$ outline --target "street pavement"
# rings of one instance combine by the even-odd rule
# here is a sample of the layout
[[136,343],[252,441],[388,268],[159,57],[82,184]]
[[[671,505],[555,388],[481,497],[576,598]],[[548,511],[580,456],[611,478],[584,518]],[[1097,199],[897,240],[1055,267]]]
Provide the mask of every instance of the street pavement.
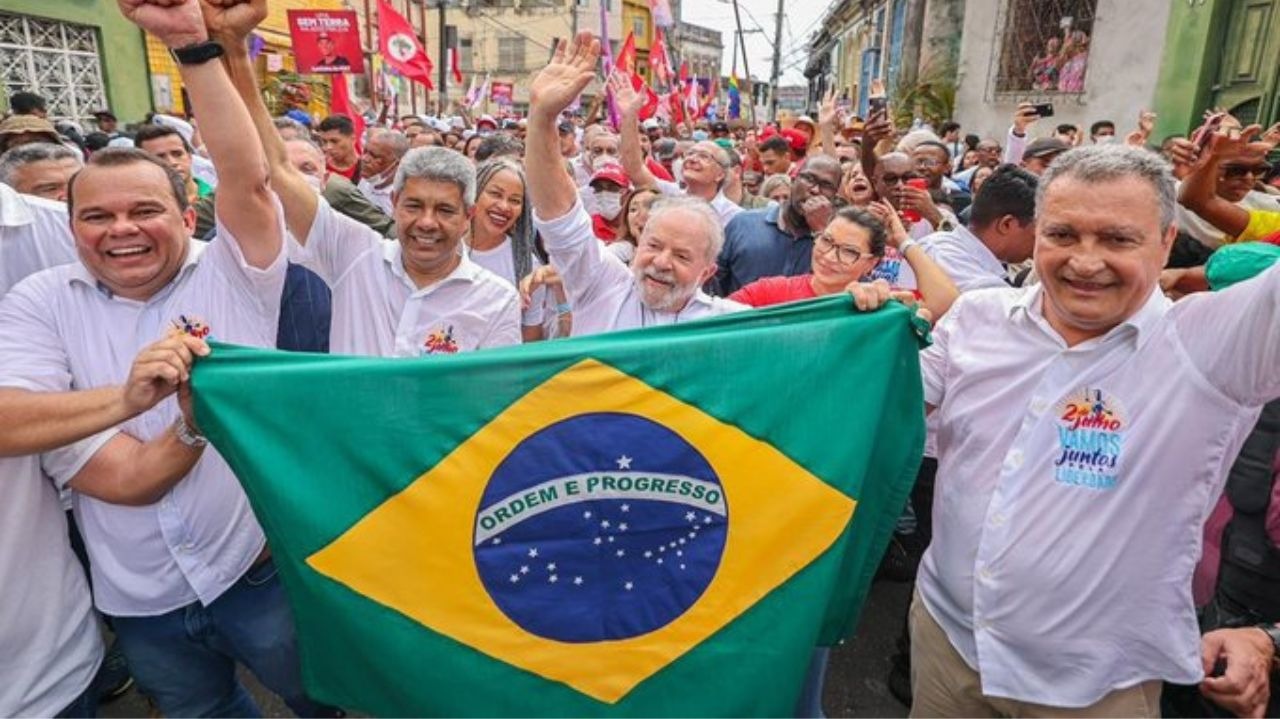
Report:
[[[910,594],[910,584],[878,582],[872,586],[856,636],[833,651],[828,670],[824,699],[825,710],[830,717],[907,717],[907,708],[896,700],[887,690],[886,679],[898,636],[902,629]],[[145,717],[154,715],[145,699],[136,690],[132,690],[117,701],[100,707],[100,717]],[[289,717],[294,716],[281,701],[261,687],[248,673],[241,670],[241,676],[266,717]]]

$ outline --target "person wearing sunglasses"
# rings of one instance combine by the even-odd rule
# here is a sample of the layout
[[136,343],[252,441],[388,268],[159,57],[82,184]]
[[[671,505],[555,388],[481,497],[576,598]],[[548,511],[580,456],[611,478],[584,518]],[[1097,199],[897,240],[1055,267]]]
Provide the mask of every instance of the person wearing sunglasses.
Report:
[[[1228,157],[1224,156],[1218,161],[1214,189],[1216,197],[1246,213],[1253,211],[1280,211],[1280,201],[1274,196],[1255,188],[1272,170],[1272,166],[1261,157],[1236,156]],[[1233,239],[1212,223],[1208,217],[1180,203],[1177,209],[1178,228],[1212,250]]]
[[1264,193],[1255,193],[1256,206],[1243,204],[1254,183],[1267,175],[1271,168],[1264,158],[1276,146],[1267,139],[1255,140],[1261,129],[1258,124],[1214,136],[1202,157],[1195,159],[1192,172],[1183,179],[1178,196],[1180,206],[1207,222],[1215,229],[1218,244],[1259,240],[1280,232],[1280,205],[1275,198]]
[[812,273],[794,276],[777,276],[758,279],[729,295],[731,300],[755,307],[759,307],[836,294],[862,282],[882,259],[887,246],[894,246],[912,267],[919,284],[918,292],[902,291],[901,299],[918,300],[935,320],[947,311],[960,292],[946,274],[907,233],[891,206],[883,202],[873,202],[868,209],[846,207],[839,210],[825,229],[814,238],[811,256]]

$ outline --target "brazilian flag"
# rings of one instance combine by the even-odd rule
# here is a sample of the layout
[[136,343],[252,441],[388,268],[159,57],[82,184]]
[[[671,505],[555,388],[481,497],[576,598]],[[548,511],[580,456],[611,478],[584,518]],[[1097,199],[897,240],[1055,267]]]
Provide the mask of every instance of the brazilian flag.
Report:
[[842,295],[691,323],[465,354],[414,359],[372,359],[290,354],[218,345],[193,373],[198,422],[239,476],[266,531],[296,615],[305,681],[316,700],[378,715],[554,716],[791,715],[813,647],[848,636],[919,465],[924,434],[918,351],[924,334],[911,312],[898,304],[863,315]]

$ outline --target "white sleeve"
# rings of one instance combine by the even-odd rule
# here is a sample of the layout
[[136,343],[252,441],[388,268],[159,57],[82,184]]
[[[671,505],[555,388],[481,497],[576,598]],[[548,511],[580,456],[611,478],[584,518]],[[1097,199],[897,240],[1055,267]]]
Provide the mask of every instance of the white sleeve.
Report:
[[979,289],[1010,286],[1002,278],[994,277],[969,255],[950,243],[941,243],[923,242],[922,246],[931,259],[944,271],[962,293]]
[[43,453],[40,457],[41,466],[45,474],[53,480],[59,489],[63,489],[100,449],[120,431],[116,428],[111,428],[74,443]]
[[332,289],[365,253],[379,248],[385,239],[372,229],[334,210],[322,196],[305,245],[291,243],[290,254],[293,261],[306,267],[321,277]]
[[655,179],[657,189],[661,194],[669,196],[682,196],[686,194],[677,183],[660,179]]
[[225,227],[220,216],[216,218],[216,235],[205,252],[217,261],[223,276],[237,286],[244,296],[252,298],[265,316],[272,319],[278,318],[282,294],[287,271],[289,237],[285,223],[283,208],[278,198],[274,198],[274,207],[281,239],[279,252],[268,268],[259,268],[249,265],[243,256],[239,240]]
[[1180,341],[1193,362],[1207,380],[1228,397],[1246,406],[1257,406],[1280,397],[1280,263],[1259,276],[1216,293],[1198,293],[1178,302],[1171,308]]
[[0,386],[37,391],[67,391],[73,389],[70,361],[53,315],[56,303],[50,290],[58,285],[58,278],[45,272],[18,284],[0,301]]
[[925,404],[935,407],[941,406],[946,394],[949,371],[949,357],[948,352],[950,334],[957,331],[966,298],[962,294],[931,331],[932,344],[920,352],[920,359],[924,389]]
[[1002,157],[1002,163],[1020,165],[1022,160],[1022,156],[1028,143],[1027,135],[1020,136],[1014,134],[1014,127],[1011,125],[1007,133],[1005,146]]
[[602,287],[610,287],[631,281],[630,270],[615,258],[607,256],[602,244],[595,236],[591,219],[579,202],[563,216],[549,221],[544,221],[534,213],[535,228],[540,232],[553,265],[557,268],[571,304],[576,309],[581,303],[593,299]]

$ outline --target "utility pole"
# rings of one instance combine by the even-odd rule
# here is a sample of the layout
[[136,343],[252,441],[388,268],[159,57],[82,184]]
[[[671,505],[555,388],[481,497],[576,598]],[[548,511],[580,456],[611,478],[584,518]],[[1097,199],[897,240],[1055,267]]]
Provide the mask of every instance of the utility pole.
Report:
[[[736,73],[737,55],[740,46],[742,52],[744,67],[744,72],[746,76],[746,91],[749,107],[749,111],[752,128],[756,128],[756,119],[753,82],[749,68],[748,54],[745,45],[745,39],[740,17],[738,0],[733,0],[733,5],[735,16],[735,21],[737,26],[734,49],[734,56],[733,68]],[[758,28],[751,32],[760,32]]]
[[784,0],[778,0],[775,27],[775,36],[771,80],[770,111],[770,121],[777,121],[778,85],[780,75],[781,49],[782,45],[781,41],[783,24],[783,14]]
[[447,112],[448,92],[447,93],[448,54],[446,32],[446,14],[447,0],[438,0],[439,16],[439,52],[437,61],[438,73],[438,81],[437,85],[441,117]]

